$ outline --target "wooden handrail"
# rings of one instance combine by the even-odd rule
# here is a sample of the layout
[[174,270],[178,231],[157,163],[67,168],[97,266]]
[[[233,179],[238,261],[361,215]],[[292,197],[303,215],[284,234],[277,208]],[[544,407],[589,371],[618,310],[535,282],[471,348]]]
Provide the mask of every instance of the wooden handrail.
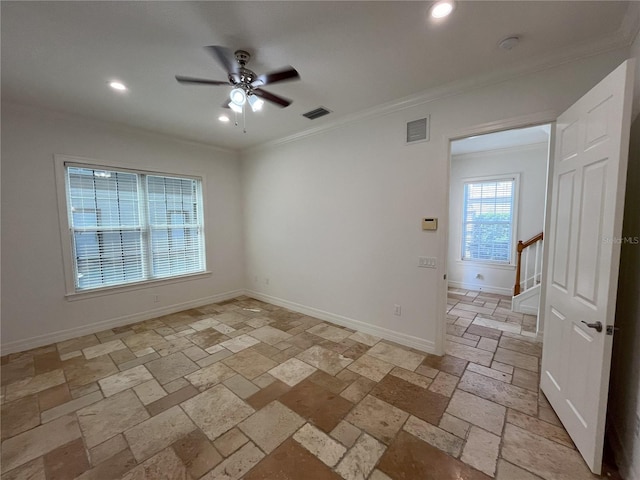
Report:
[[543,231],[528,240],[524,242],[521,239],[518,243],[517,248],[517,259],[516,276],[514,288],[514,296],[520,294],[520,287],[521,265],[521,255],[523,250],[533,244],[539,241],[543,240]]

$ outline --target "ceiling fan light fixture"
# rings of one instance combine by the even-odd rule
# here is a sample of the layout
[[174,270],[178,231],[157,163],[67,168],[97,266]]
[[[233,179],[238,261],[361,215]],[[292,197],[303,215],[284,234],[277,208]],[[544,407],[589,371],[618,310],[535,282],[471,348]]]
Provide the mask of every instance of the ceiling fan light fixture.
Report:
[[231,102],[229,104],[229,108],[233,111],[237,113],[242,113],[243,109],[244,108],[240,105],[236,105],[235,103]]
[[219,121],[225,123],[230,121],[229,117],[226,115],[220,115],[218,118]]
[[431,7],[430,12],[431,16],[436,19],[440,19],[446,17],[451,14],[454,9],[454,0],[443,0],[438,2],[437,2]]
[[233,88],[230,93],[230,97],[231,103],[241,107],[245,104],[247,97],[247,96],[245,92],[242,88]]
[[253,94],[248,97],[248,101],[250,105],[253,112],[261,111],[264,104],[264,101],[256,95]]

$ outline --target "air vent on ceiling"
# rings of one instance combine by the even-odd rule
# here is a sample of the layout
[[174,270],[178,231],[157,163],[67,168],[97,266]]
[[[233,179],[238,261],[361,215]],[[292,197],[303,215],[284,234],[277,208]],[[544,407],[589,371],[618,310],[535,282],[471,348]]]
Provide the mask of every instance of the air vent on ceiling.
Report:
[[310,111],[303,114],[302,115],[307,118],[313,120],[326,115],[330,113],[330,110],[327,109],[323,107],[319,107],[315,109]]
[[407,122],[406,137],[406,144],[430,140],[429,139],[429,117],[427,117],[413,121]]

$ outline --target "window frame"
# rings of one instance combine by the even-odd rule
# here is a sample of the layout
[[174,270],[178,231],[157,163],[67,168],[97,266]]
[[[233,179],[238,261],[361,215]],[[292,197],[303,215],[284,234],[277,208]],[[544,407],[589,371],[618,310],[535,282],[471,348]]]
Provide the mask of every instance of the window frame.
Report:
[[[517,237],[518,225],[519,200],[520,180],[520,173],[510,173],[506,174],[490,175],[478,177],[470,177],[461,179],[461,212],[460,210],[458,261],[466,265],[470,264],[474,264],[490,266],[498,268],[516,268],[516,262]],[[496,182],[504,181],[509,180],[513,181],[512,209],[511,232],[510,258],[508,262],[496,260],[488,260],[466,259],[463,254],[464,250],[464,229],[466,224],[465,220],[466,200],[465,188],[466,184],[473,183]]]
[[[70,301],[137,290],[161,285],[194,280],[200,278],[204,278],[212,274],[208,267],[207,242],[206,230],[207,226],[206,218],[207,192],[205,175],[199,172],[187,172],[177,173],[169,171],[153,170],[147,170],[113,162],[59,154],[54,154],[54,168],[58,205],[58,209],[65,290],[65,297]],[[80,290],[76,288],[75,269],[75,258],[73,250],[73,232],[71,228],[69,216],[69,201],[66,183],[66,166],[95,169],[114,170],[144,175],[163,176],[200,180],[200,184],[202,231],[202,239],[203,271],[190,273],[168,277],[150,278],[130,283]],[[143,248],[147,248],[146,243]]]

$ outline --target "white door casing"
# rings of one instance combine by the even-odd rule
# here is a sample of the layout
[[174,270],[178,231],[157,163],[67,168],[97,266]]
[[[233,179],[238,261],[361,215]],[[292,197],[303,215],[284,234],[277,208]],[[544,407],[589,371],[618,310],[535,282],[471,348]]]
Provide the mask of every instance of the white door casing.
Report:
[[[545,237],[548,248],[548,273],[543,280],[546,293],[544,309],[544,346],[542,360],[541,387],[591,470],[599,475],[601,466],[613,337],[607,333],[607,327],[614,324],[628,150],[633,87],[633,60],[628,60],[616,69],[558,118],[551,190],[550,222]],[[602,332],[587,326],[598,322],[602,324]]]

